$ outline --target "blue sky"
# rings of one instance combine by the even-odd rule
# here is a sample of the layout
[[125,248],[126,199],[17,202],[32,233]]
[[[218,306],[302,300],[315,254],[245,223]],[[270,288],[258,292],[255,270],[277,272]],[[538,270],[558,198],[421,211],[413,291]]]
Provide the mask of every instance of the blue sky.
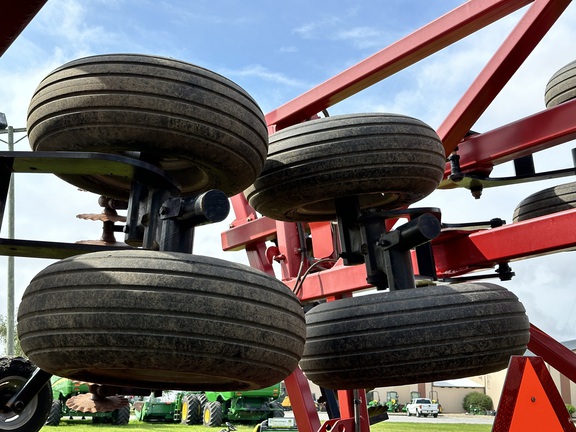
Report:
[[[47,4],[0,60],[0,107],[13,127],[25,127],[28,102],[36,86],[45,75],[65,62],[88,55],[107,53],[140,53],[172,57],[211,69],[237,82],[255,98],[265,113],[279,106],[463,3],[459,1],[398,0],[351,2],[335,0],[275,2],[259,0],[246,1],[130,0],[48,0]],[[521,15],[522,10],[331,108],[331,115],[358,112],[393,112],[417,117],[435,127],[439,125]],[[76,220],[76,213],[100,212],[95,196],[82,192],[56,178],[41,175],[16,177],[16,234],[17,238],[69,241],[98,238],[100,229],[97,223]],[[544,109],[543,95],[547,80],[556,70],[575,59],[573,43],[576,38],[576,5],[571,5],[474,128],[480,131],[486,131]],[[560,340],[576,339],[573,252],[511,264],[517,275],[512,281],[503,284],[516,293],[525,304],[532,322]],[[510,222],[515,205],[532,192],[569,180],[559,180],[486,191],[481,200],[474,200],[466,190],[437,191],[418,205],[441,207],[446,222],[478,221],[499,217]],[[222,253],[218,234],[227,227],[225,222],[215,226],[198,228],[196,252],[246,263],[243,253]],[[30,279],[50,262],[18,258],[16,262],[16,297],[18,301]],[[568,167],[572,143],[537,156],[536,163],[539,170]],[[4,282],[0,281],[0,313],[5,314]],[[495,175],[512,175],[510,167],[502,166],[495,171]],[[0,258],[0,274],[4,274],[5,260]],[[24,139],[16,149],[29,149]]]

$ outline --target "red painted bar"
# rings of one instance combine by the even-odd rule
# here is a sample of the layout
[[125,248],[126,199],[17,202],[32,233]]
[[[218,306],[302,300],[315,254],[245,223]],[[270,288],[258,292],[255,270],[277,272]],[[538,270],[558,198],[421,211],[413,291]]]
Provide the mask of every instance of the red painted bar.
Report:
[[476,79],[439,128],[438,133],[443,142],[446,155],[451,153],[512,76],[566,8],[571,0],[536,0]]
[[310,390],[307,378],[298,367],[289,377],[284,380],[286,387],[288,393],[299,432],[317,432],[321,426],[318,414]]
[[449,277],[468,272],[476,268],[489,268],[500,262],[505,262],[522,258],[534,257],[543,254],[576,248],[576,232],[573,227],[576,219],[576,209],[491,229],[474,232],[469,235],[465,233],[458,235],[450,232],[448,236],[442,236],[433,242],[433,249],[438,277]]
[[546,362],[572,381],[576,383],[576,354],[535,326],[531,323],[530,332],[530,341],[528,345],[528,349],[537,355],[542,357]]
[[[497,165],[576,139],[576,99],[575,99],[524,118],[491,131],[468,137],[458,144],[458,154],[460,158],[460,166],[463,172],[472,171],[476,168]],[[450,174],[450,164],[446,163],[445,178]]]
[[276,125],[276,131],[305,120],[333,105],[436,52],[490,24],[530,3],[533,0],[471,0],[393,44],[303,94],[266,115],[266,121],[269,126]]

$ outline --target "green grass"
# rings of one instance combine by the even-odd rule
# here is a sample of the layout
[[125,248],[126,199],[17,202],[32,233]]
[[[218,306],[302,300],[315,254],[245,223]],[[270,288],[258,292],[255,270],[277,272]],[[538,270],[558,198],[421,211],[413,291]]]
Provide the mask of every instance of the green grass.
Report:
[[[121,432],[144,431],[175,432],[219,432],[221,428],[210,428],[202,426],[188,426],[180,424],[146,423],[136,421],[132,421],[127,425],[120,426],[100,425],[93,425],[90,420],[62,420],[59,426],[55,427],[44,426],[40,431],[44,432]],[[449,424],[417,423],[400,423],[382,422],[371,427],[371,432],[416,432],[420,431],[429,432],[448,432],[452,431],[467,432],[491,432],[492,425]],[[252,432],[254,426],[248,426],[236,425],[238,432]]]

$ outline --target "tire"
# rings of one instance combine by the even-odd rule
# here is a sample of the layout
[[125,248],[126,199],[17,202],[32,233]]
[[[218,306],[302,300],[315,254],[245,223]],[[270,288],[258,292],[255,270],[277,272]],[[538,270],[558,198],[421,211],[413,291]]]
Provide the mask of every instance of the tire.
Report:
[[308,378],[320,387],[332,389],[346,389],[384,387],[465,377],[486,374],[506,368],[511,355],[523,355],[529,340],[529,322],[522,305],[513,293],[497,285],[486,283],[478,284],[464,283],[462,284],[409,289],[348,298],[320,304],[307,312],[307,339],[305,351],[300,366]]
[[[68,63],[51,72],[38,86],[29,106],[27,125],[30,144],[34,151],[64,151],[113,153],[144,152],[148,161],[157,163],[181,184],[183,196],[218,188],[229,196],[241,192],[255,180],[262,168],[267,154],[268,135],[264,115],[254,100],[241,88],[230,80],[203,68],[173,59],[142,55],[118,54],[86,57]],[[131,179],[108,176],[90,176],[73,173],[60,176],[66,181],[80,188],[110,197],[125,199],[130,195]]]
[[357,114],[325,118],[298,124],[271,135],[268,158],[260,176],[246,192],[250,204],[259,212],[276,220],[289,221],[320,221],[336,219],[335,199],[350,196],[358,196],[362,208],[376,207],[390,209],[416,202],[436,189],[443,176],[445,161],[444,149],[435,131],[427,125],[413,118],[390,114]]
[[201,408],[202,412],[205,405],[208,401],[207,397],[205,393],[198,393],[197,396],[200,402],[200,403]]
[[221,425],[223,420],[223,416],[221,403],[217,401],[209,402],[205,405],[203,413],[203,425],[207,427],[217,427]]
[[513,222],[519,222],[551,214],[576,208],[576,181],[570,183],[554,186],[535,193],[529,196],[520,202],[516,208],[513,215]]
[[111,422],[114,425],[125,425],[129,423],[130,419],[130,406],[126,406],[113,411],[112,415]]
[[416,410],[416,417],[419,418],[422,416],[420,412],[421,411]]
[[545,92],[545,102],[547,109],[576,98],[576,61],[573,61],[559,70],[552,76],[547,84]]
[[274,401],[270,403],[270,409],[272,410],[272,414],[271,417],[277,418],[281,418],[285,417],[285,414],[282,405],[278,401]]
[[195,394],[186,396],[187,404],[187,409],[185,417],[182,418],[183,422],[187,425],[196,425],[202,423],[202,412],[203,412],[200,400]]
[[58,426],[60,422],[62,413],[62,404],[60,400],[53,400],[52,403],[51,408],[45,423],[46,426]]
[[[18,416],[14,411],[0,410],[0,430],[6,430],[12,432],[37,432],[45,425],[52,406],[52,392],[50,384],[47,383]],[[0,401],[4,403],[10,400],[22,387],[28,380],[36,368],[31,362],[21,357],[16,357],[12,358],[0,358]]]
[[409,410],[406,411],[408,417],[411,417],[411,414]]
[[438,417],[438,414],[433,414],[433,417],[436,418]]
[[280,382],[296,368],[304,348],[306,325],[300,302],[288,287],[278,280],[246,266],[214,258],[187,254],[142,250],[129,250],[85,254],[56,262],[38,274],[27,288],[19,308],[18,331],[22,349],[44,369],[56,375],[87,382],[168,390],[246,390],[266,387]]

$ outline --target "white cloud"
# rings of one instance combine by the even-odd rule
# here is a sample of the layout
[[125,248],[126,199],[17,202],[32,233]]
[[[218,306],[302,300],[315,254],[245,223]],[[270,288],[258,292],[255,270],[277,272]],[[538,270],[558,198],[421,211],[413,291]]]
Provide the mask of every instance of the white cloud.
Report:
[[224,69],[219,72],[229,77],[254,77],[277,84],[298,88],[305,89],[309,86],[301,81],[289,77],[282,73],[272,71],[261,65],[250,65],[236,70]]

